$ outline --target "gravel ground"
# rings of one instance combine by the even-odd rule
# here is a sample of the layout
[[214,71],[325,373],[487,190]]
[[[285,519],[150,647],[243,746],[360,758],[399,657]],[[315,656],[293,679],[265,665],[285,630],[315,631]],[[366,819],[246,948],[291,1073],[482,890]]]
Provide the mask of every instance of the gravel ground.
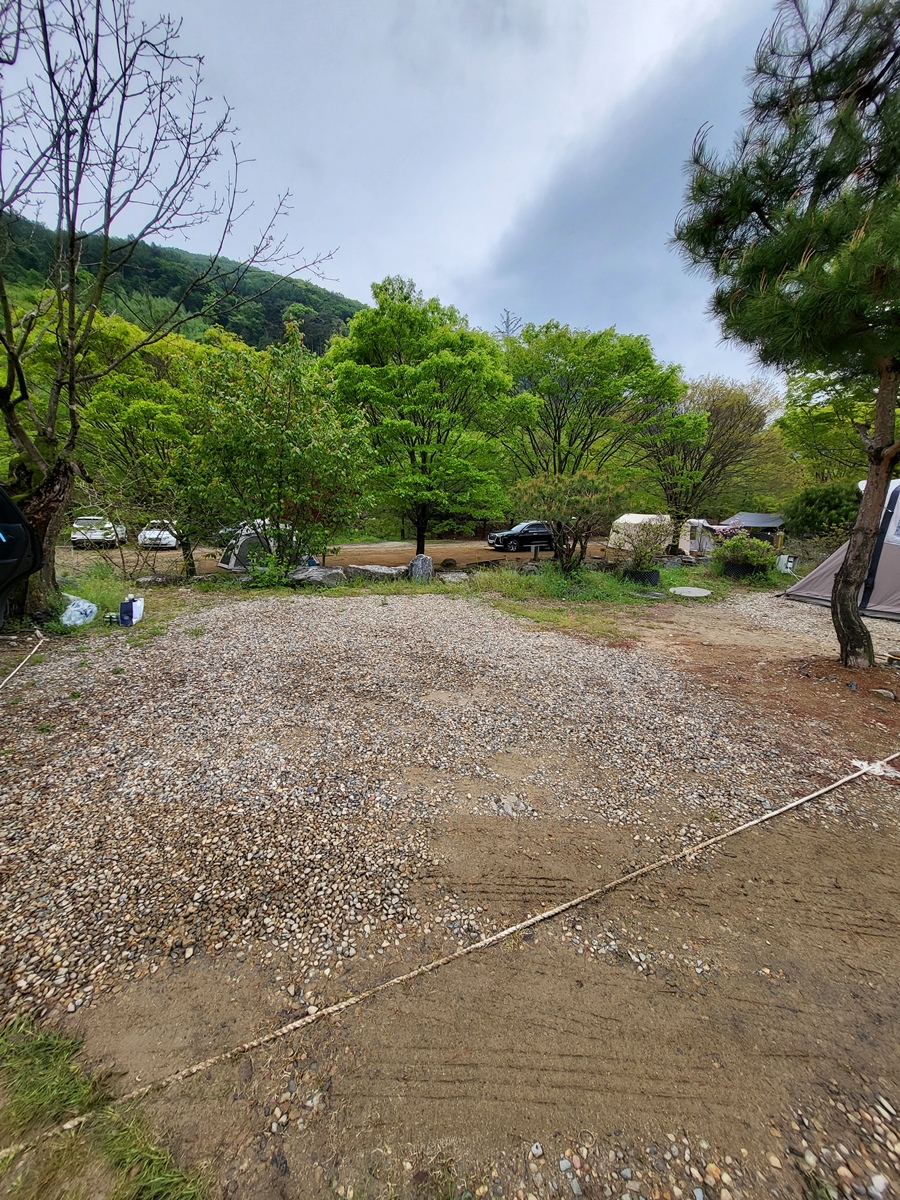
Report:
[[[491,913],[461,909],[455,897],[436,895],[422,913],[409,901],[410,886],[433,870],[432,833],[461,805],[500,820],[559,819],[655,828],[662,803],[683,840],[697,836],[691,821],[714,809],[720,821],[734,822],[771,806],[775,760],[778,792],[802,787],[811,773],[837,771],[826,759],[791,766],[772,745],[771,726],[640,651],[610,648],[545,631],[538,635],[488,606],[430,594],[422,597],[296,598],[225,605],[174,621],[167,634],[133,646],[126,631],[88,643],[55,645],[45,663],[29,664],[4,691],[6,767],[0,799],[4,868],[0,895],[2,1000],[10,1009],[73,1010],[110,985],[155,971],[162,960],[253,944],[262,955],[288,955],[298,970],[329,970],[341,958],[382,953],[412,933],[440,924],[462,943],[493,926]],[[512,754],[523,764],[517,778],[496,766]],[[770,597],[747,597],[765,620]]]
[[[753,627],[763,629],[776,629],[804,635],[819,641],[824,652],[836,652],[837,643],[830,612],[826,607],[782,599],[777,595],[769,593],[739,593],[731,596],[717,605],[717,612],[724,613],[730,611],[747,620]],[[871,632],[876,653],[887,653],[900,649],[900,626],[897,622],[878,619],[866,619],[865,623]]]

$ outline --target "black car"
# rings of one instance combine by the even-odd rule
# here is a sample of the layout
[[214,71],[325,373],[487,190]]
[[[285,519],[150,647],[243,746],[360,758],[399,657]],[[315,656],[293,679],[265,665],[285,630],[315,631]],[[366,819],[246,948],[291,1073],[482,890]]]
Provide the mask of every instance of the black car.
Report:
[[552,531],[548,524],[536,521],[525,521],[517,524],[510,530],[489,534],[487,540],[491,549],[515,552],[521,549],[530,549],[535,546],[549,550],[553,548]]

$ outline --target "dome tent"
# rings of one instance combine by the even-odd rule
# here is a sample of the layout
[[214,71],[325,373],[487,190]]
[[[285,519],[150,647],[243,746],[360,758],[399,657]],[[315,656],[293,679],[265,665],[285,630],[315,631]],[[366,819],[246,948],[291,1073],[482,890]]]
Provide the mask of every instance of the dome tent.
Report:
[[[876,542],[866,579],[859,594],[859,610],[863,616],[900,621],[900,480],[892,480],[889,486]],[[844,544],[810,573],[787,589],[784,594],[787,599],[830,607],[834,579],[845,557],[848,543]],[[859,485],[862,491],[866,485],[863,480]]]
[[269,522],[259,520],[240,526],[224,550],[218,565],[218,569],[239,573],[246,573],[264,564],[274,551],[279,536],[293,543],[291,556],[292,566],[317,565],[316,560],[311,558],[308,548],[300,543],[294,534],[286,526],[279,530],[271,528]]

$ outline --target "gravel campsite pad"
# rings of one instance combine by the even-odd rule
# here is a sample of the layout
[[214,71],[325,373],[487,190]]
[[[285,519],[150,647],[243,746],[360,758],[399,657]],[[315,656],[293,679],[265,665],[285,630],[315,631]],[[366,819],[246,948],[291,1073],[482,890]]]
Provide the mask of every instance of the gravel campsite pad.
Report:
[[[2,988],[7,1010],[59,1017],[105,1011],[104,999],[144,997],[174,970],[188,980],[207,963],[253,962],[269,969],[267,1028],[278,1005],[293,1015],[327,1002],[338,975],[372,983],[589,889],[637,863],[654,860],[820,786],[849,768],[843,752],[823,732],[761,709],[750,710],[648,651],[602,644],[546,630],[465,598],[370,595],[353,598],[305,596],[226,603],[173,621],[165,635],[131,644],[127,635],[54,646],[46,661],[28,665],[5,691]],[[638,979],[665,979],[674,996],[705,994],[730,952],[706,948],[644,915],[636,923],[624,898],[605,915],[575,917],[545,928],[535,945],[551,946],[567,997],[571,964],[616,962]],[[816,820],[840,822],[855,803],[858,817],[883,800],[884,782],[865,782],[819,803]],[[479,991],[498,986],[486,958],[467,978]],[[282,1144],[264,1149],[258,1155],[279,1166]],[[360,1129],[375,1118],[359,1111]]]
[[[779,753],[723,703],[645,657],[556,635],[528,636],[514,620],[487,607],[430,596],[250,602],[204,613],[205,632],[175,624],[168,638],[130,650],[122,640],[104,642],[87,664],[68,652],[29,672],[37,686],[19,685],[7,789],[10,853],[2,899],[11,935],[4,950],[6,1001],[19,1006],[77,1005],[101,987],[168,953],[262,939],[323,965],[391,937],[417,917],[406,897],[412,880],[430,873],[435,826],[463,806],[511,818],[548,814],[644,830],[661,805],[672,828],[712,809],[731,824],[762,811],[774,796],[770,768]],[[479,933],[490,915],[466,914],[467,932]]]

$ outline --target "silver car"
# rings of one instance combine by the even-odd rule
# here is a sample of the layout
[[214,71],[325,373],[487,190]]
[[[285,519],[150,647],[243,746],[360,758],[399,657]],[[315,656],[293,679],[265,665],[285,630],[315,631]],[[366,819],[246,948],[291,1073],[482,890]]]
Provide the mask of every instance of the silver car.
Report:
[[103,516],[84,516],[75,519],[71,536],[71,543],[74,548],[88,549],[98,547],[114,547],[127,541],[125,525],[115,524]]
[[137,543],[140,548],[161,549],[176,549],[178,544],[175,527],[169,522],[163,521],[151,521],[142,529],[137,538]]

